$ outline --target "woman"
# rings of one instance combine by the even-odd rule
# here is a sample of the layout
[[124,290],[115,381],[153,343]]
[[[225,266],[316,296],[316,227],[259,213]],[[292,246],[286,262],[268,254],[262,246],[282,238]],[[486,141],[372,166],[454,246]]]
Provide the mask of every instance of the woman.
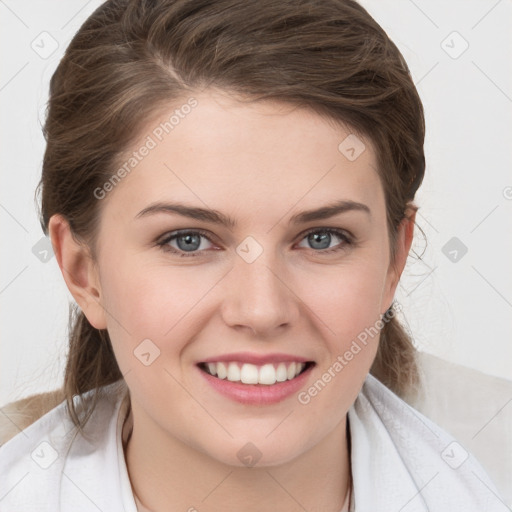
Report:
[[[483,468],[446,433],[401,401],[417,392],[418,376],[413,345],[395,316],[401,305],[392,302],[412,241],[416,207],[413,200],[425,172],[423,107],[400,52],[374,20],[355,1],[117,0],[105,2],[77,32],[51,81],[41,193],[41,223],[52,242],[62,274],[79,307],[72,321],[63,402],[0,448],[1,510],[83,510],[408,510],[505,510]],[[445,450],[460,464],[446,464]]]

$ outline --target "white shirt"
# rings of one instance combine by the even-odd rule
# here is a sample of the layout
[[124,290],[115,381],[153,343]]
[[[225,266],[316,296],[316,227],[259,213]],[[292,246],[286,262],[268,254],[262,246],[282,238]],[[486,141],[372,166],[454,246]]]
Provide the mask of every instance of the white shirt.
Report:
[[[358,397],[348,413],[351,442],[351,465],[353,488],[350,510],[360,512],[504,512],[508,510],[495,487],[479,463],[447,433],[404,402],[372,376],[368,375]],[[128,408],[126,384],[122,381],[101,389],[101,398],[81,435],[66,414],[65,401],[0,447],[0,512],[83,512],[87,511],[122,512],[137,512],[124,457],[122,441],[122,429]]]

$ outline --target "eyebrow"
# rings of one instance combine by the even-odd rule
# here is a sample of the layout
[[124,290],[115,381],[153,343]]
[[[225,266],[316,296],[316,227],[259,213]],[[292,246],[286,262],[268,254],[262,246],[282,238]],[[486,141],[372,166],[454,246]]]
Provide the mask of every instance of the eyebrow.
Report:
[[[163,213],[171,214],[175,213],[185,217],[208,222],[234,228],[237,222],[232,218],[216,210],[197,207],[193,207],[178,203],[169,203],[157,202],[143,209],[136,215],[136,219],[156,214]],[[358,211],[363,212],[371,216],[371,209],[365,204],[349,200],[340,200],[322,207],[301,212],[291,217],[289,224],[298,224],[326,219],[330,218],[336,215],[352,211]]]

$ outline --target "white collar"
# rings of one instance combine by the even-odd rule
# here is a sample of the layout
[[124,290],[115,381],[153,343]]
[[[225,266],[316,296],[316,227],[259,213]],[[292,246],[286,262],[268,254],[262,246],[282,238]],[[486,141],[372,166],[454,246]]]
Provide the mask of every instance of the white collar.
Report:
[[458,443],[447,433],[398,397],[371,375],[368,375],[360,393],[348,413],[352,443],[352,470],[354,485],[354,501],[356,512],[445,512],[499,512],[504,512],[508,509],[500,498],[497,490],[479,463]]
[[[368,375],[355,402],[347,413],[351,437],[351,462],[353,481],[353,510],[360,512],[502,512],[509,511],[480,464],[469,454],[466,459],[464,449],[447,433],[404,402],[372,376]],[[50,411],[0,448],[0,510],[7,512],[25,510],[73,512],[88,511],[98,508],[110,512],[136,512],[122,446],[122,426],[126,413],[126,385],[123,381],[101,388],[96,408],[84,429],[85,437],[79,434],[67,414],[65,401]],[[35,464],[38,454],[48,453],[48,444],[58,455],[46,469]],[[90,399],[91,391],[82,396]],[[79,397],[75,397],[75,404],[79,405]],[[108,477],[109,488],[104,488]]]

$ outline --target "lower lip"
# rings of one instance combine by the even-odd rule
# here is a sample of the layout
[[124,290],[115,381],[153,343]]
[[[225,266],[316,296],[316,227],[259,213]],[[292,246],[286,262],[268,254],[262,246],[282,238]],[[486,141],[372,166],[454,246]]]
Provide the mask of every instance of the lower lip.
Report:
[[219,379],[198,368],[198,370],[210,385],[219,393],[233,400],[243,404],[258,405],[268,405],[277,403],[297,393],[304,385],[314,365],[312,365],[298,376],[293,379],[271,385],[253,384],[243,384],[240,382],[232,382],[225,379]]

